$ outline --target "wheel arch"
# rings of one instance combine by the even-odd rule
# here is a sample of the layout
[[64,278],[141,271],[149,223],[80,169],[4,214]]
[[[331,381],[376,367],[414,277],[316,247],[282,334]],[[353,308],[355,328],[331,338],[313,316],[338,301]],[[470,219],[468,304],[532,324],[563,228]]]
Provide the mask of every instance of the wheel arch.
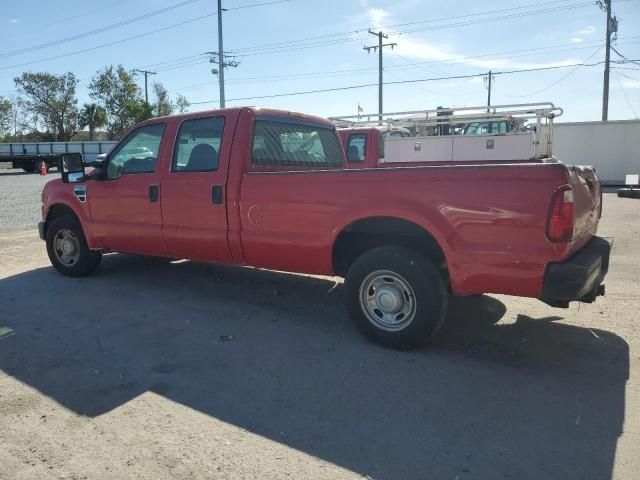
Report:
[[88,228],[85,222],[89,221],[87,217],[87,212],[80,211],[72,205],[65,201],[59,201],[59,198],[58,201],[54,201],[47,206],[47,210],[43,216],[46,223],[46,227],[47,231],[51,223],[56,219],[66,215],[73,217],[80,225],[83,231],[86,240],[90,248],[94,250],[101,250],[102,247],[94,236],[90,228]]
[[49,223],[60,217],[67,215],[74,217],[80,223],[80,218],[76,211],[71,207],[67,204],[63,203],[56,203],[49,206],[47,211],[45,219]]
[[355,259],[362,254],[374,248],[386,245],[396,245],[406,247],[418,251],[431,260],[438,269],[447,277],[447,258],[446,251],[441,242],[430,230],[412,220],[394,215],[373,215],[359,218],[350,222],[341,229],[334,239],[332,247],[332,266],[334,274],[344,276]]

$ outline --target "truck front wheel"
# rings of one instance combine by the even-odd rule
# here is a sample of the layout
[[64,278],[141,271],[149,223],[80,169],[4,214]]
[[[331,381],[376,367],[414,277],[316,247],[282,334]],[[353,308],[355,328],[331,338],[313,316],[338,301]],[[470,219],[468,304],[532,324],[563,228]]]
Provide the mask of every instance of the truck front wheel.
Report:
[[65,215],[52,221],[47,230],[46,237],[46,244],[48,256],[54,268],[64,275],[72,277],[86,276],[93,272],[98,266],[102,257],[101,253],[89,249],[80,223],[73,216]]
[[447,304],[447,293],[443,277],[430,261],[420,253],[400,246],[385,246],[369,250],[356,259],[349,270],[345,280],[348,309],[351,317],[359,329],[369,338],[377,343],[399,349],[408,349],[422,346],[432,337],[444,322]]

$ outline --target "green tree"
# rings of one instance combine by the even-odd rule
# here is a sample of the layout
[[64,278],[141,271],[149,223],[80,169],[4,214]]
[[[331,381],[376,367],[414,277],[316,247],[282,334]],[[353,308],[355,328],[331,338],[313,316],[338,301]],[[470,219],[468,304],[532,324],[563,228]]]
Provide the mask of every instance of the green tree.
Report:
[[[149,110],[141,95],[140,89],[135,82],[135,72],[127,71],[121,64],[116,67],[111,65],[96,73],[89,86],[90,97],[99,103],[105,110],[107,114],[107,127],[111,138],[117,138],[121,136],[136,123],[145,117]],[[146,118],[150,118],[150,112]]]
[[153,117],[154,106],[143,101],[136,100],[128,103],[125,107],[125,111],[127,115],[132,121],[133,124],[146,120]]
[[178,94],[176,98],[176,107],[178,112],[181,113],[185,113],[190,106],[190,103],[187,98],[180,94]]
[[94,103],[89,104],[84,104],[83,108],[80,113],[80,119],[79,123],[81,128],[88,127],[89,129],[89,139],[90,141],[94,139],[95,130],[106,126],[107,122],[107,117],[106,110],[101,106]]
[[78,81],[74,74],[70,72],[60,75],[56,75],[44,72],[33,73],[25,72],[19,77],[14,78],[14,82],[18,91],[23,97],[25,109],[34,117],[38,118],[38,123],[51,133],[54,139],[58,141],[68,141],[75,135],[78,129],[78,113],[76,91]]
[[153,109],[153,114],[158,117],[171,115],[174,111],[175,106],[171,101],[169,97],[167,89],[159,82],[153,82],[153,90],[156,97],[156,102]]
[[0,138],[5,139],[11,134],[12,130],[13,122],[13,105],[11,101],[1,96],[0,97]]

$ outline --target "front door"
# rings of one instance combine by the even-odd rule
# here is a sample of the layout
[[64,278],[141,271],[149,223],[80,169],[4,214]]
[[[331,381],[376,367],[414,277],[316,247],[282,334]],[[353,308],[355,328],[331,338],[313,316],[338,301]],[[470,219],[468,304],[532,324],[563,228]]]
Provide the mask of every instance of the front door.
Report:
[[159,123],[139,127],[130,133],[107,157],[104,175],[98,180],[87,183],[87,200],[90,206],[92,226],[97,238],[105,250],[163,256],[167,255],[162,236],[162,220],[160,204],[159,178],[162,162],[157,160],[164,157],[161,152],[168,147],[162,141],[165,124]]
[[168,253],[172,257],[208,261],[229,262],[231,258],[227,238],[226,184],[229,153],[233,129],[225,126],[225,116],[184,119],[179,127],[172,157],[170,171],[163,177],[161,202],[163,222],[163,234]]

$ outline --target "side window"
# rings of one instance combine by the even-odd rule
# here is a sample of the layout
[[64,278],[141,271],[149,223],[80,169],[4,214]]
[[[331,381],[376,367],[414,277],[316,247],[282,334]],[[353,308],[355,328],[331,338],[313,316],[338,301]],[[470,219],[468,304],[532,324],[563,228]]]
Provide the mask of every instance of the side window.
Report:
[[208,172],[217,170],[219,165],[219,156],[221,140],[224,126],[224,117],[210,117],[183,121],[180,127],[172,162],[172,172]]
[[351,134],[348,139],[347,146],[346,159],[348,163],[360,163],[365,160],[366,152],[366,134]]
[[134,131],[110,154],[106,173],[108,179],[114,179],[126,174],[151,173],[155,171],[158,153],[164,129],[164,124],[155,124],[141,127]]
[[296,123],[289,123],[265,120],[257,120],[255,124],[252,152],[252,161],[253,165],[328,167],[338,167],[342,165],[342,148],[334,130],[327,127]]

